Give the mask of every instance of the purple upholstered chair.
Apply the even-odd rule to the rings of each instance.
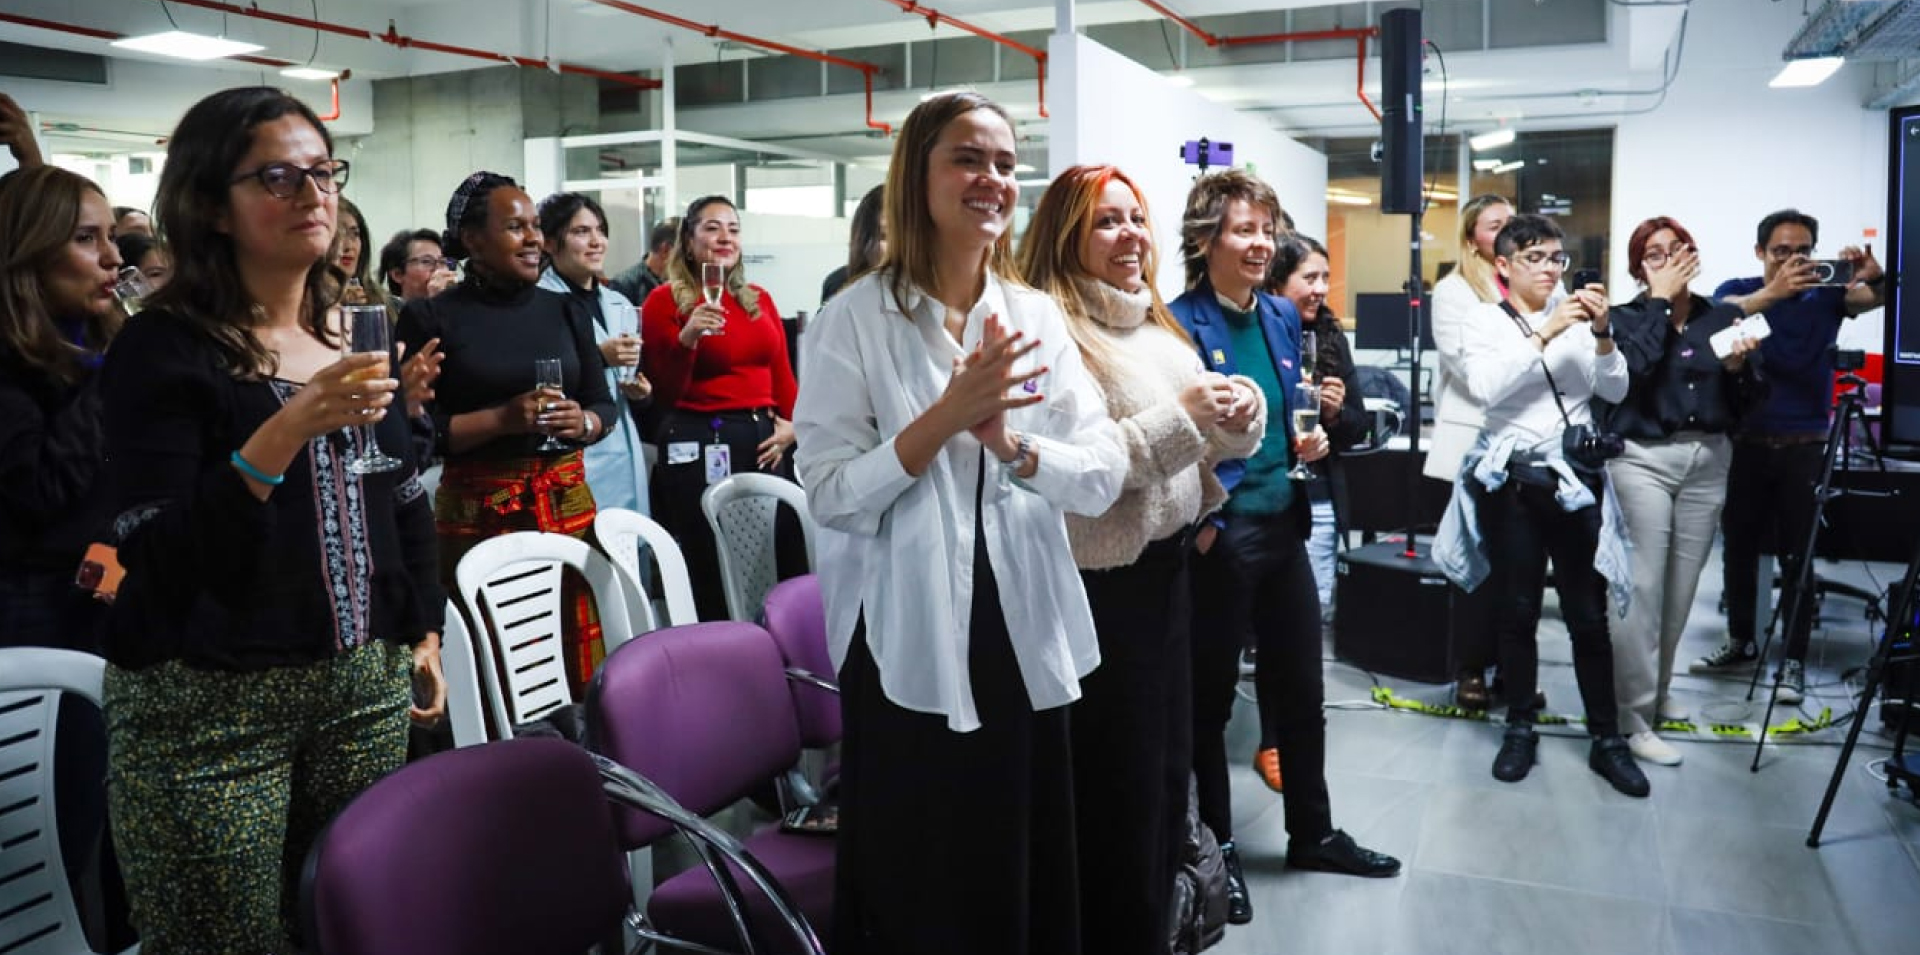
[[[617,939],[628,902],[624,861],[595,758],[578,746],[556,739],[527,737],[448,751],[406,766],[368,789],[333,820],[307,860],[301,898],[308,944],[321,955],[381,955],[407,953],[456,953],[474,955],[580,952]]]
[[[741,622],[710,622],[658,630],[630,642],[607,657],[589,692],[586,710],[590,748],[646,779],[692,813],[707,816],[744,798],[795,765],[801,754],[801,736],[780,652],[763,628]],[[814,930],[824,939],[832,904],[834,841],[830,836],[784,834],[775,826],[744,839],[744,848],[775,878]],[[721,889],[709,871],[696,867],[657,885],[646,906],[647,927],[667,936],[724,949],[738,945],[736,929]],[[746,886],[746,907],[756,946],[762,951],[789,952],[794,939],[765,895]],[[648,846],[674,830],[666,819],[623,809],[614,815],[620,843],[629,850]],[[738,882],[739,867],[727,865]]]
[[[829,747],[839,742],[842,736],[841,709],[826,637],[826,624],[818,577],[809,573],[780,582],[769,591],[764,602],[764,626],[780,650],[792,681],[791,690],[804,748],[815,749]]]

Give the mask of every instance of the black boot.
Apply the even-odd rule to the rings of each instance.
[[[1650,794],[1650,783],[1638,766],[1625,739],[1616,734],[1597,738],[1593,741],[1589,761],[1590,768],[1605,779],[1618,791],[1628,796],[1645,797]]]
[[[1530,723],[1511,724],[1506,728],[1501,746],[1492,767],[1492,775],[1503,782],[1516,782],[1525,778],[1535,762],[1538,737]]]
[[[1227,881],[1227,899],[1228,905],[1227,920],[1229,924],[1240,925],[1249,923],[1253,916],[1250,899],[1241,864],[1234,846],[1230,841],[1220,845]]]

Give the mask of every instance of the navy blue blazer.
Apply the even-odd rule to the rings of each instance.
[[[1205,366],[1210,371],[1230,376],[1241,373],[1230,343],[1228,327],[1210,280],[1206,278],[1167,305],[1197,346]],[[1274,358],[1286,402],[1291,402],[1293,389],[1300,380],[1299,354],[1301,323],[1298,313],[1287,299],[1256,291],[1256,310],[1267,345]],[[1294,438],[1290,414],[1283,414],[1270,403],[1265,441],[1279,439],[1291,445]],[[1245,463],[1241,459],[1219,461],[1214,470],[1223,487],[1231,494],[1244,475]],[[1292,508],[1305,517],[1311,517],[1307,508]]]

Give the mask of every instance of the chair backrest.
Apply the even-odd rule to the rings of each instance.
[[[361,955],[388,952],[459,952],[463,955],[523,955],[530,952],[583,952],[616,935],[628,902],[623,861],[596,762],[577,746],[560,740],[528,738],[444,752],[404,766],[355,798],[324,831],[305,863],[300,904],[308,942],[321,955]]]
[[[0,648],[0,950],[12,955],[68,955],[90,951],[69,888],[68,871],[59,846],[54,788],[55,728],[61,694],[74,694],[99,706],[105,665],[101,658],[75,651],[47,648]]]
[[[447,602],[441,641],[441,659],[443,675],[447,685],[447,715],[456,748],[487,742],[486,719],[473,642],[460,608],[452,601]]]
[[[778,580],[775,541],[776,516],[781,505],[791,508],[797,516],[802,530],[810,567],[814,564],[815,528],[803,490],[795,483],[767,474],[736,473],[705,489],[700,504],[716,539],[724,592],[731,620],[748,621],[758,619],[763,598]]]
[[[796,764],[800,756],[800,736],[780,654],[767,632],[753,624],[728,621],[696,624],[660,630],[610,653],[589,690],[586,715],[589,748],[653,781],[676,801],[698,815],[708,815],[739,800]],[[621,811],[615,821],[625,848],[645,846],[672,831],[670,823],[637,812]]]
[[[564,568],[581,572],[591,588],[608,652],[634,635],[627,618],[625,592],[610,561],[584,542],[564,535],[535,532],[514,532],[480,542],[462,558],[456,571],[457,588],[473,628],[474,655],[497,735],[508,739],[512,726],[530,722],[572,702],[562,638],[563,622],[572,609],[563,605],[561,582]]]
[[[679,546],[665,528],[645,515],[625,508],[604,508],[597,511],[594,526],[597,540],[619,569],[632,597],[647,605],[648,617],[642,618],[629,611],[637,634],[666,626],[698,623],[689,570]],[[658,571],[666,611],[664,620],[654,610],[644,585],[647,579],[640,550],[643,546],[651,553]]]
[[[764,603],[764,625],[782,654],[785,664],[830,681],[835,678],[827,642],[824,609],[818,578],[811,573],[780,582],[767,593]],[[817,749],[833,745],[842,738],[842,726],[840,702],[837,695],[819,686],[800,680],[790,680],[789,684],[804,746]]]

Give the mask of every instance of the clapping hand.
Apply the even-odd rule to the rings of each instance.
[[[968,432],[988,447],[1003,450],[1006,443],[1005,411],[1033,405],[1045,400],[1037,385],[1037,379],[1049,369],[1042,367],[1023,372],[1014,371],[1014,364],[1040,346],[1038,341],[1025,342],[1023,331],[1008,332],[997,314],[986,319],[980,342],[972,352],[954,362],[952,376],[938,402],[949,410],[958,430]]]

